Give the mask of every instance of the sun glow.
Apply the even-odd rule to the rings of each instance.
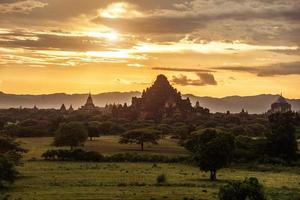
[[[114,3],[109,5],[106,9],[100,10],[100,16],[104,18],[125,18],[138,17],[142,16],[142,14],[134,9],[134,6],[131,5],[127,3],[121,2],[117,2],[119,3]]]
[[[90,37],[100,38],[104,38],[112,41],[116,41],[120,38],[120,34],[116,32],[101,32],[91,31],[86,34]]]

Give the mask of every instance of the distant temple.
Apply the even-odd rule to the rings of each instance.
[[[271,109],[267,112],[271,113],[275,113],[280,112],[280,113],[284,112],[288,112],[291,111],[291,104],[287,102],[285,98],[281,94],[275,102],[271,105]]]
[[[80,111],[89,112],[98,110],[99,108],[94,105],[93,100],[91,94],[89,94],[86,102],[85,105],[81,106],[79,109]]]
[[[141,97],[133,97],[131,106],[127,106],[127,104],[121,105],[107,105],[105,109],[105,113],[110,113],[116,117],[130,118],[145,119],[151,119],[158,120],[166,118],[179,118],[186,119],[195,116],[209,113],[209,109],[202,108],[198,102],[195,107],[192,107],[191,103],[189,98],[185,99],[182,99],[181,95],[182,94],[172,87],[167,79],[164,75],[158,75],[154,83],[151,87],[144,90]]]
[[[67,111],[65,105],[63,103],[60,108],[61,113],[62,112],[66,112]]]

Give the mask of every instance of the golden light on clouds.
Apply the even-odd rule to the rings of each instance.
[[[115,91],[132,91],[141,90],[146,87],[145,83],[151,83],[157,74],[164,73],[170,80],[174,77],[189,79],[188,83],[199,83],[197,72],[204,72],[213,82],[198,85],[194,84],[176,85],[182,92],[205,96],[252,95],[263,93],[278,93],[282,91],[287,97],[300,98],[298,90],[300,71],[300,42],[299,33],[300,27],[299,6],[296,1],[288,0],[282,3],[276,1],[272,3],[256,0],[241,2],[233,0],[207,1],[202,0],[174,1],[153,0],[149,1],[141,0],[137,1],[121,0],[123,1],[76,0],[70,7],[70,1],[64,0],[44,1],[40,0],[0,1],[0,83],[0,91],[16,93],[42,93],[65,92],[71,93],[93,91],[93,93]],[[58,86],[58,76],[60,81]]]
[[[100,38],[104,38],[112,41],[117,41],[120,37],[120,35],[116,32],[103,32],[89,31],[91,32],[87,32],[87,36],[92,37]]]
[[[101,9],[99,12],[101,17],[108,18],[128,18],[139,17],[143,16],[143,14],[135,10],[133,5],[123,2],[119,2],[117,3],[113,3],[109,5],[104,9]]]

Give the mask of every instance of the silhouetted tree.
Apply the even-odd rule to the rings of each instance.
[[[143,152],[144,148],[144,143],[147,143],[158,144],[158,140],[160,139],[160,131],[155,130],[151,129],[133,129],[135,130],[130,130],[122,134],[120,139],[119,143],[124,144],[133,143],[142,145],[141,146],[141,149]]]
[[[6,186],[9,183],[13,183],[16,178],[18,174],[17,170],[16,170],[15,166],[19,164],[22,157],[22,154],[27,151],[23,149],[18,142],[16,142],[13,138],[5,136],[0,136],[0,189]]]
[[[268,147],[269,153],[273,156],[278,156],[287,159],[291,159],[295,158],[297,150],[297,142],[295,134],[295,114],[291,112],[286,112],[288,113],[276,113],[269,116],[269,121],[271,129],[270,133],[266,134],[266,136],[268,140]]]
[[[86,126],[87,126],[88,134],[88,135],[91,141],[92,139],[93,141],[93,138],[101,136],[100,135],[100,125],[101,125],[100,123],[96,121],[91,121],[93,122],[88,122]]]
[[[56,132],[54,140],[54,145],[57,146],[70,146],[72,150],[75,147],[82,145],[86,141],[88,137],[88,133],[83,124],[79,122],[68,122],[70,123],[65,123],[61,124],[59,128]]]
[[[199,133],[193,133],[193,136],[186,142],[185,147],[193,153],[194,158],[201,170],[206,171],[204,172],[210,171],[210,180],[216,180],[217,176],[216,175],[218,170],[224,167],[230,163],[234,149],[234,139],[231,135],[224,133],[219,133],[214,129],[206,129]]]

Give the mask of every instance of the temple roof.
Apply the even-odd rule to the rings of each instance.
[[[89,96],[88,97],[85,105],[94,105],[92,97],[90,93],[89,92]]]
[[[289,104],[286,100],[281,94],[276,101],[273,103],[282,104]]]

